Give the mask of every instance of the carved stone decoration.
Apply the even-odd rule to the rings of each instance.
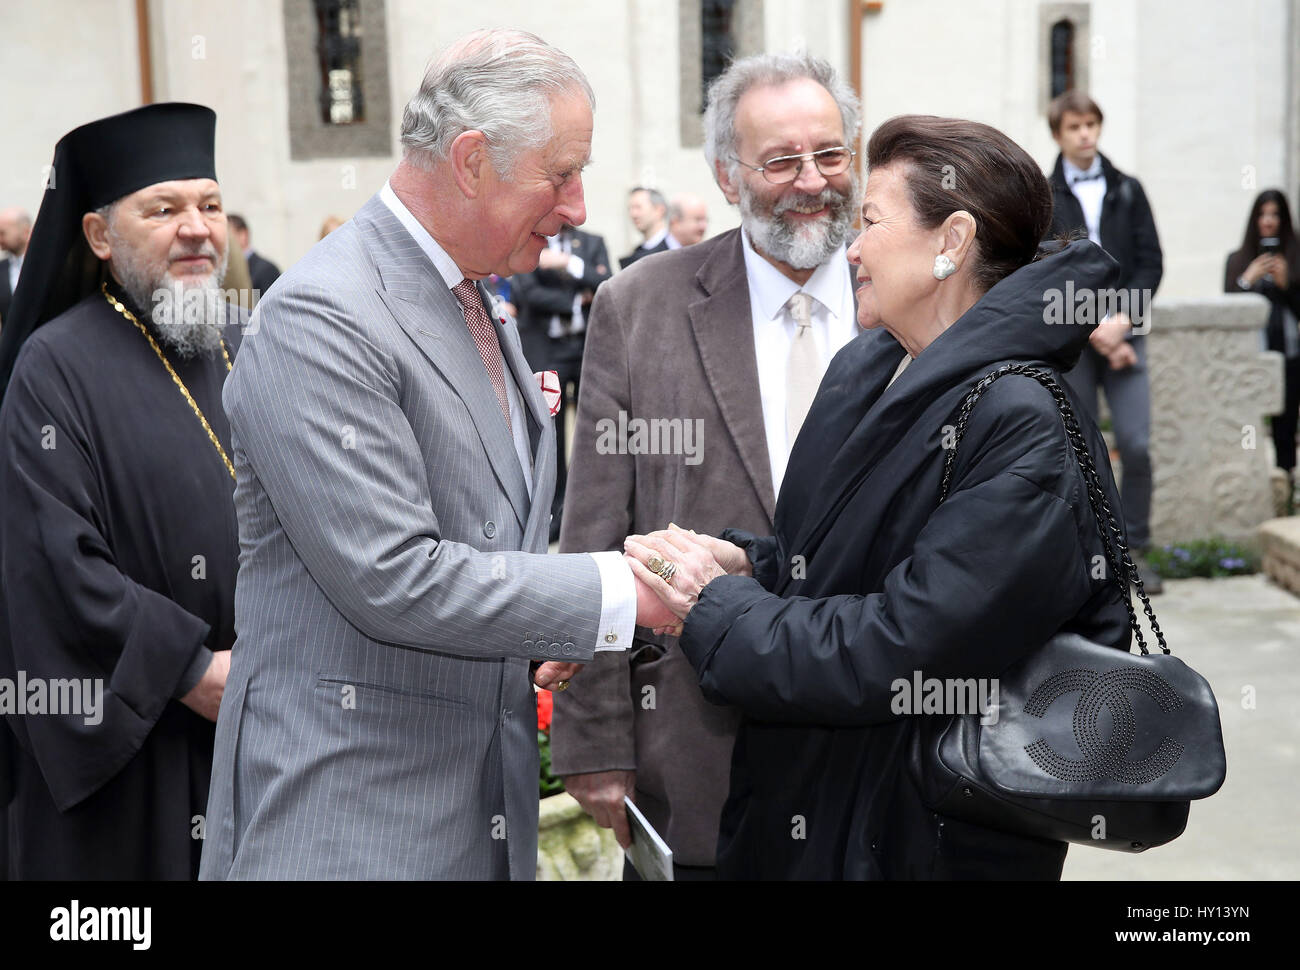
[[[1264,351],[1261,335],[1268,310],[1266,300],[1253,294],[1225,295],[1196,300],[1155,302],[1147,342],[1152,414],[1151,454],[1154,483],[1151,520],[1152,541],[1157,544],[1220,536],[1233,541],[1254,542],[1258,526],[1273,515],[1270,479],[1273,455],[1265,418],[1282,408],[1282,355]]]
[[[570,794],[561,793],[541,799],[539,807],[539,825],[537,879],[541,881],[621,881],[623,868],[623,853],[612,830],[599,827]]]

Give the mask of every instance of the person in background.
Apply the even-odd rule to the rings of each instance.
[[[626,268],[645,256],[654,253],[680,248],[680,243],[672,237],[667,225],[668,205],[662,193],[653,188],[637,187],[629,192],[628,209],[629,217],[644,240],[630,253],[620,259],[620,268]]]
[[[691,193],[681,193],[672,198],[669,208],[669,235],[684,247],[698,243],[707,236],[708,220],[707,206],[703,199]]]
[[[1144,555],[1149,544],[1152,471],[1149,449],[1150,427],[1150,393],[1145,334],[1149,324],[1149,307],[1163,274],[1162,253],[1150,205],[1138,180],[1119,171],[1098,149],[1103,117],[1100,107],[1085,93],[1071,90],[1054,99],[1049,107],[1049,127],[1060,149],[1050,179],[1054,200],[1051,237],[1085,234],[1120,264],[1121,274],[1113,293],[1131,312],[1113,312],[1094,330],[1077,366],[1066,377],[1094,422],[1098,415],[1098,389],[1105,390],[1122,469],[1121,493],[1129,543],[1147,594],[1161,593],[1162,583]]]
[[[252,286],[259,294],[265,293],[280,275],[281,271],[278,266],[254,250],[251,244],[251,235],[246,220],[240,215],[232,213],[227,216],[234,238],[246,259]]]
[[[1254,201],[1240,248],[1228,256],[1225,267],[1224,292],[1256,292],[1266,297],[1271,304],[1265,330],[1266,348],[1284,355],[1284,408],[1271,421],[1276,465],[1287,474],[1287,514],[1291,514],[1295,505],[1296,434],[1300,416],[1300,296],[1300,253],[1288,203],[1283,193],[1275,188],[1260,193]]]
[[[586,335],[586,316],[598,287],[611,277],[610,263],[604,238],[566,225],[559,234],[549,237],[536,270],[511,277],[510,295],[518,313],[518,324],[524,353],[533,371],[556,371],[564,405],[555,417],[557,448],[556,484],[549,530],[549,542],[559,541],[567,478],[568,453],[567,438],[568,403],[576,409]]]
[[[0,210],[0,253],[8,253],[7,257],[0,260],[0,326],[7,315],[18,280],[31,232],[31,218],[25,211],[17,208]]]
[[[320,227],[318,239],[323,239],[332,232],[344,224],[344,220],[337,216],[333,215],[329,215],[325,219]]]

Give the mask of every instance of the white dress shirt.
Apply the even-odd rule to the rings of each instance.
[[[1081,170],[1063,157],[1063,172],[1067,185],[1081,204],[1089,239],[1097,245],[1102,246],[1099,232],[1102,204],[1107,189],[1100,154],[1094,156],[1093,162],[1087,171]],[[1076,181],[1080,175],[1090,177],[1082,181]]]
[[[619,551],[588,553],[596,563],[601,577],[602,603],[596,645],[596,651],[629,649],[631,645],[636,616],[636,588],[634,575]],[[439,273],[448,289],[452,290],[466,278],[454,261],[410,212],[387,184],[380,190],[380,198],[426,254]],[[503,353],[503,361],[515,448],[531,498],[533,473],[531,450],[526,431],[526,414],[521,393]]]
[[[824,365],[846,344],[860,333],[854,306],[852,281],[846,254],[840,250],[829,260],[817,268],[801,288],[754,250],[746,232],[741,231],[749,294],[764,424],[774,490],[779,493],[793,440],[788,440],[786,425],[786,376],[787,360],[797,324],[786,305],[793,294],[801,289],[811,297],[810,311],[812,335]]]
[[[16,292],[16,288],[24,257],[23,256],[11,255],[8,261],[8,269],[10,292]]]

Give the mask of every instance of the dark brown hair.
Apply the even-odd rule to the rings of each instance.
[[[905,162],[905,176],[916,220],[926,229],[937,227],[952,213],[962,209],[973,215],[976,224],[974,281],[985,291],[1010,274],[1035,259],[1039,243],[1050,229],[1053,204],[1048,180],[1025,150],[997,129],[972,121],[920,115],[903,115],[887,120],[872,133],[867,150],[868,169]]]
[[[1250,262],[1260,254],[1260,239],[1258,220],[1264,205],[1271,202],[1277,206],[1280,224],[1278,234],[1282,249],[1282,256],[1287,264],[1291,286],[1295,285],[1300,279],[1300,246],[1292,223],[1290,208],[1283,192],[1277,189],[1267,189],[1258,194],[1254,202],[1247,222],[1241,247],[1229,257],[1225,287],[1244,273]]]
[[[1065,112],[1072,112],[1084,115],[1092,114],[1096,116],[1099,124],[1104,121],[1103,113],[1095,101],[1082,91],[1069,90],[1053,99],[1048,108],[1048,118],[1050,129],[1053,135],[1058,135]]]

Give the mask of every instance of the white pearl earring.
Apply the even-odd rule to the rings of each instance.
[[[934,261],[933,272],[934,277],[939,280],[943,280],[953,274],[957,269],[957,265],[946,255],[941,253],[936,256]]]

